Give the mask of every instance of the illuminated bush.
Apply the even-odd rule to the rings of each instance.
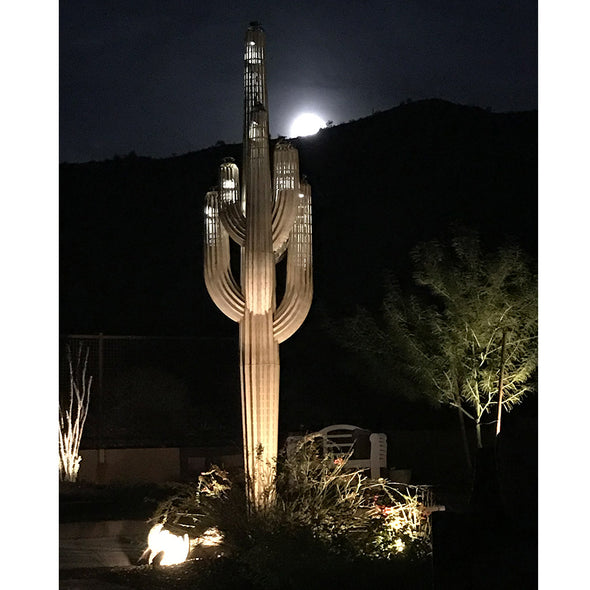
[[[432,497],[428,486],[412,486],[395,484],[383,479],[371,480],[360,470],[347,470],[346,461],[328,454],[322,456],[312,440],[304,440],[291,458],[285,460],[277,478],[277,492],[279,500],[277,504],[278,520],[286,521],[290,526],[310,528],[314,537],[323,541],[334,551],[379,558],[390,558],[401,554],[412,557],[423,557],[430,553],[430,521],[429,516]]]
[[[199,538],[215,525],[214,519],[218,508],[228,504],[228,495],[232,487],[226,472],[216,467],[209,471],[200,475],[196,483],[177,484],[173,495],[159,504],[150,522],[162,525],[173,534],[181,536],[186,533],[193,539]]]
[[[301,443],[293,456],[281,458],[275,472],[275,484],[268,489],[276,490],[275,500],[255,510],[248,507],[244,487],[231,484],[226,474],[217,468],[200,476],[198,483],[180,486],[177,494],[160,505],[153,519],[176,535],[188,534],[191,539],[200,539],[205,532],[215,527],[223,541],[223,551],[245,561],[254,569],[279,567],[277,560],[304,560],[322,553],[349,558],[394,559],[398,558],[421,559],[430,553],[430,518],[431,493],[427,486],[404,486],[383,480],[371,480],[358,470],[347,471],[346,462],[327,454],[322,456],[311,440]]]
[[[431,553],[431,530],[430,515],[432,503],[432,496],[428,486],[412,486],[406,485],[398,487],[384,483],[383,490],[386,496],[386,504],[376,504],[379,515],[373,518],[371,524],[368,528],[368,537],[369,543],[367,549],[370,556],[392,558],[401,556],[408,557],[425,557]]]

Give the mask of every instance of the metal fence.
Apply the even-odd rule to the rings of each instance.
[[[156,337],[121,335],[92,334],[88,335],[71,335],[60,337],[60,363],[59,380],[60,396],[69,394],[69,354],[75,355],[81,345],[84,352],[88,351],[87,374],[92,376],[90,406],[82,444],[86,448],[110,448],[126,446],[165,446],[193,444],[224,444],[240,439],[241,417],[237,338]]]

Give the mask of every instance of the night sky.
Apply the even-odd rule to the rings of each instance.
[[[499,2],[487,0],[293,1],[259,2],[235,0],[208,2],[181,0],[160,1],[136,0],[61,0],[59,7],[59,161],[77,162],[106,159],[133,151],[142,156],[165,157],[207,147],[219,141],[240,142],[242,130],[242,41],[249,21],[261,22],[267,35],[267,66],[271,135],[289,135],[290,122],[302,111],[311,111],[337,124],[388,109],[408,99],[443,98],[456,103],[488,107],[497,112],[537,109],[537,1]]]

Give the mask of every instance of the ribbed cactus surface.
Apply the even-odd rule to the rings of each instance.
[[[258,23],[252,23],[246,32],[244,58],[244,129],[242,177],[234,161],[224,161],[220,167],[218,189],[207,193],[205,211],[204,274],[208,293],[221,311],[239,324],[239,333],[244,459],[250,502],[257,507],[272,499],[271,479],[278,448],[279,373],[279,344],[291,336],[302,324],[310,308],[312,297],[311,191],[307,183],[300,180],[298,152],[288,142],[276,142],[271,168],[265,66],[265,33]],[[285,292],[279,305],[276,300],[276,264],[287,254]],[[230,239],[240,246],[240,277],[237,281],[232,272],[230,256]],[[266,497],[263,490],[271,490],[271,497]]]

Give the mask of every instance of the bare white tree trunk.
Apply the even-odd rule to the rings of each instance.
[[[500,365],[500,370],[498,390],[498,407],[497,416],[496,433],[496,437],[498,437],[501,431],[501,420],[502,414],[503,394],[504,376],[505,362],[505,355],[506,333],[505,329],[502,334],[501,354]]]
[[[87,376],[87,364],[89,352],[87,348],[82,362],[82,345],[79,346],[75,367],[73,364],[71,352],[68,348],[68,357],[70,384],[69,391],[69,399],[62,408],[61,399],[59,409],[59,473],[61,481],[76,482],[80,461],[79,450],[83,429],[88,411],[92,376]]]

